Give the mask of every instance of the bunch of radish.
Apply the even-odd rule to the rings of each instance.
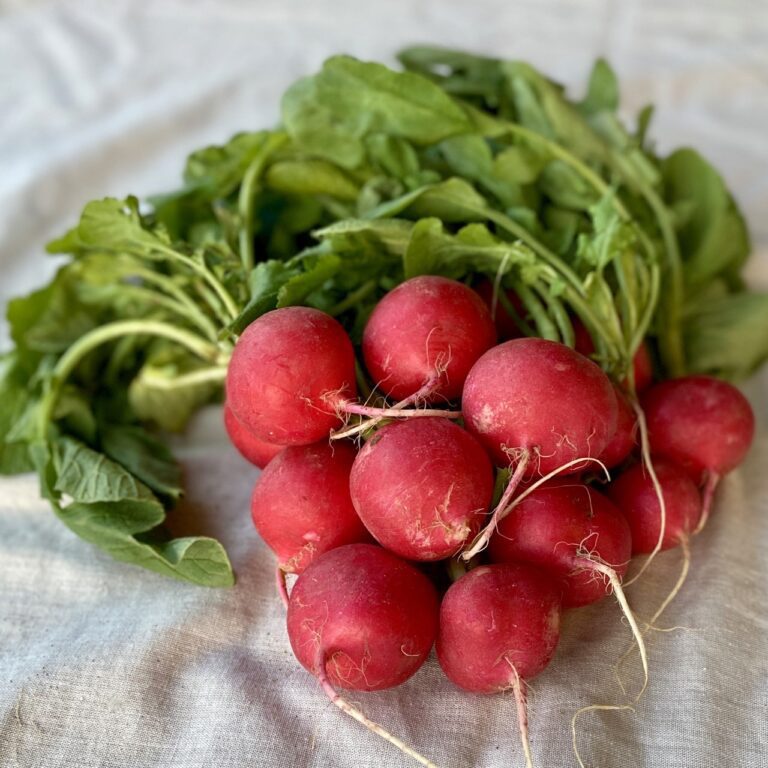
[[[615,594],[631,626],[647,673],[643,636],[621,588],[632,555],[683,545],[705,523],[718,480],[742,461],[755,429],[750,405],[733,386],[707,377],[690,377],[651,385],[650,357],[644,344],[635,358],[634,386],[612,381],[591,358],[589,336],[576,332],[578,350],[538,338],[513,338],[497,345],[497,326],[504,336],[514,335],[508,318],[491,315],[491,294],[439,276],[409,279],[383,297],[368,320],[360,347],[365,368],[382,400],[379,408],[358,399],[359,371],[352,342],[338,321],[314,308],[292,307],[270,311],[248,326],[236,345],[227,373],[225,423],[233,443],[247,459],[264,468],[252,493],[252,516],[258,532],[278,557],[278,585],[286,603],[288,633],[296,658],[315,676],[336,705],[425,765],[433,764],[369,719],[339,695],[337,689],[373,691],[398,685],[416,673],[436,641],[437,658],[448,679],[470,692],[514,692],[527,765],[532,765],[528,741],[525,682],[549,664],[558,643],[561,612]],[[440,598],[443,580],[430,580],[442,560],[453,582]],[[605,473],[615,466],[621,471],[605,489]],[[284,575],[298,574],[289,596]]]

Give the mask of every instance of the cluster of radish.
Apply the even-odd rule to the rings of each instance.
[[[448,678],[462,688],[479,693],[514,692],[527,762],[530,766],[524,684],[550,662],[558,642],[561,611],[616,594],[632,627],[648,677],[642,636],[621,588],[631,556],[683,544],[704,524],[718,480],[744,458],[754,431],[751,406],[733,386],[708,377],[689,377],[651,385],[650,359],[643,345],[635,359],[633,390],[613,381],[588,357],[590,338],[581,339],[579,350],[537,338],[514,338],[497,345],[497,335],[511,335],[505,317],[494,318],[481,292],[444,277],[412,278],[388,293],[374,309],[363,332],[362,355],[369,378],[386,401],[379,409],[358,400],[355,349],[338,321],[314,308],[288,307],[264,314],[244,331],[235,348],[227,374],[225,419],[230,438],[245,457],[264,469],[253,490],[252,513],[257,530],[278,557],[278,585],[286,603],[289,640],[298,661],[318,678],[332,702],[424,764],[432,764],[366,717],[338,694],[337,688],[372,691],[398,685],[417,672],[436,642],[437,659]],[[444,591],[434,584],[435,561],[446,561],[454,582]],[[604,471],[620,467],[618,478],[605,486]],[[289,597],[284,574],[298,574]]]

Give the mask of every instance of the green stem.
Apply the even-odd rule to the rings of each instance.
[[[254,216],[253,203],[263,169],[268,158],[273,152],[287,141],[287,135],[283,133],[277,133],[269,136],[255,158],[246,169],[240,188],[238,199],[238,208],[241,224],[239,235],[240,256],[245,269],[249,273],[254,267],[255,262],[254,245]]]
[[[143,334],[153,335],[168,339],[182,345],[199,357],[213,363],[220,363],[220,349],[198,335],[163,322],[146,320],[129,320],[110,323],[94,330],[79,338],[58,360],[53,370],[48,388],[41,403],[38,424],[38,436],[43,440],[62,385],[85,356],[100,345],[125,336]]]
[[[489,209],[482,209],[478,211],[488,219],[524,243],[541,256],[546,263],[560,274],[579,292],[583,292],[583,287],[579,278],[562,260],[522,226],[506,215],[497,211]]]
[[[377,282],[374,280],[369,280],[338,303],[328,310],[328,314],[334,317],[355,306],[360,301],[365,298],[377,288]]]
[[[536,294],[525,284],[521,281],[516,281],[513,286],[515,291],[535,322],[539,335],[543,338],[555,341],[561,341],[557,328],[548,315],[543,304]]]
[[[188,373],[180,375],[170,379],[164,376],[154,376],[148,373],[143,374],[145,379],[152,382],[153,387],[169,391],[186,387],[209,383],[221,383],[226,379],[227,369],[227,365],[219,365],[211,367],[205,368],[192,371]]]
[[[539,282],[532,287],[546,304],[550,313],[553,318],[558,330],[561,342],[572,348],[575,347],[575,338],[572,324],[560,300],[554,296],[543,286]]]
[[[185,315],[190,321],[195,323],[212,341],[216,341],[218,334],[216,327],[211,320],[170,277],[148,269],[138,269],[133,273],[145,282],[152,284],[163,290],[173,298],[186,309]]]

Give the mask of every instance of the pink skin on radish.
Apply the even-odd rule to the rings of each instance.
[[[504,341],[520,337],[524,335],[519,327],[515,318],[511,315],[498,297],[494,308],[494,285],[489,279],[484,279],[474,287],[475,292],[479,295],[490,311],[496,327],[499,340]],[[506,298],[514,308],[520,317],[526,316],[526,310],[519,298],[512,290],[501,288]]]
[[[246,460],[262,469],[286,446],[270,444],[260,440],[247,429],[237,418],[226,403],[224,409],[224,424],[231,443]]]
[[[400,400],[417,395],[422,402],[433,402],[440,399],[455,399],[460,396],[467,373],[478,358],[496,342],[496,331],[488,309],[476,293],[458,281],[436,276],[420,276],[406,281],[385,295],[373,311],[364,330],[362,348],[366,366],[374,381],[388,396]]]
[[[339,405],[355,397],[355,362],[352,344],[341,325],[329,315],[314,309],[303,307],[288,307],[266,313],[246,328],[236,344],[228,369],[226,383],[227,400],[234,414],[246,428],[263,441],[287,445],[308,444],[326,437],[340,422]]]
[[[493,693],[513,689],[516,699],[520,728],[527,765],[531,765],[524,680],[530,679],[544,669],[554,654],[559,639],[560,613],[559,585],[544,571],[524,564],[506,564],[479,567],[469,572],[450,587],[444,597],[440,609],[440,625],[436,646],[438,660],[447,677],[461,688],[478,693]]]
[[[643,464],[635,464],[626,470],[608,487],[607,494],[620,510],[628,522],[632,533],[632,554],[647,554],[653,551],[659,539],[660,529],[660,506],[656,491]],[[682,538],[688,538],[697,527],[702,513],[702,503],[700,494],[690,476],[670,461],[660,458],[653,458],[653,465],[661,488],[666,510],[666,523],[661,549],[665,550],[679,545]]]
[[[483,549],[504,514],[519,482],[525,477],[544,476],[556,472],[570,474],[581,471],[588,465],[588,457],[599,457],[615,433],[618,407],[612,384],[604,372],[594,363],[565,345],[537,338],[526,338],[506,342],[487,351],[473,367],[466,380],[462,400],[462,411],[467,429],[476,436],[500,467],[512,466],[514,471],[486,527],[462,557],[467,560]]]
[[[634,411],[627,398],[619,387],[615,386],[614,390],[616,395],[618,408],[617,415],[616,429],[613,436],[599,457],[604,466],[610,469],[619,465],[627,459],[637,445],[636,435],[637,429],[637,420]]]
[[[251,499],[251,511],[254,524],[260,535],[278,558],[280,570],[286,573],[301,573],[317,557],[328,550],[351,543],[369,541],[370,537],[354,509],[349,492],[349,476],[356,454],[355,449],[347,443],[338,443],[330,446],[327,441],[305,446],[292,446],[284,449],[263,471],[256,482]]]
[[[439,602],[436,592],[430,581],[414,567],[381,548],[366,544],[352,544],[332,550],[319,557],[298,579],[291,593],[287,616],[287,629],[292,649],[300,663],[319,680],[326,694],[335,705],[411,757],[428,766],[434,765],[364,716],[337,693],[335,686],[357,691],[383,690],[403,683],[417,671],[429,654],[437,631]]]
[[[463,391],[462,410],[468,430],[476,436],[499,466],[506,467],[523,452],[531,454],[526,476],[544,475],[575,459],[600,456],[615,432],[617,415],[616,398],[610,380],[597,365],[565,345],[538,338],[524,338],[510,341],[492,348],[479,359],[468,375]],[[570,473],[584,470],[582,465],[569,468]]]
[[[608,589],[603,579],[597,577],[590,564],[594,560],[613,568],[620,580],[626,573],[632,550],[630,529],[624,517],[607,497],[576,480],[561,479],[548,482],[533,491],[513,507],[500,523],[489,544],[489,553],[493,562],[526,562],[546,568],[562,580],[563,607],[576,607],[590,604],[606,596]]]
[[[478,532],[492,499],[494,480],[492,465],[480,444],[467,432],[446,419],[423,418],[386,425],[363,446],[353,465],[350,480],[351,495],[355,508],[368,529],[379,542],[389,550],[407,559],[425,561],[444,559],[457,553],[466,541]]]
[[[633,359],[633,368],[635,383],[635,392],[641,393],[653,383],[653,366],[651,356],[647,344],[643,341],[638,348]],[[589,357],[595,353],[595,346],[589,332],[581,321],[577,318],[573,318],[573,325],[575,341],[575,349],[582,354]]]
[[[642,402],[648,426],[650,446],[654,453],[669,459],[690,473],[696,482],[704,485],[703,513],[697,531],[702,529],[708,519],[715,490],[721,477],[731,471],[742,462],[752,443],[755,427],[754,413],[747,399],[732,385],[709,376],[689,376],[663,382],[655,386],[644,395]]]

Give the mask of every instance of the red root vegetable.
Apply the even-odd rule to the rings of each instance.
[[[576,607],[593,603],[613,591],[628,621],[640,648],[644,671],[647,680],[647,661],[641,634],[620,584],[631,558],[632,544],[629,525],[620,512],[606,496],[575,480],[558,479],[523,493],[515,500],[490,541],[489,552],[493,562],[525,562],[542,567],[560,579],[563,607]]]
[[[565,345],[537,338],[511,340],[493,348],[479,359],[468,375],[463,392],[462,409],[467,429],[476,436],[499,466],[511,466],[515,470],[487,526],[463,557],[469,559],[483,548],[503,516],[519,482],[525,477],[554,473],[569,474],[584,470],[590,457],[599,457],[615,433],[618,407],[612,384],[604,372],[594,363]]]
[[[459,397],[467,374],[480,355],[496,342],[496,331],[488,309],[476,293],[460,282],[439,276],[419,276],[406,281],[385,295],[372,312],[364,330],[362,348],[367,369],[376,383],[387,395],[396,399],[415,398],[424,402],[433,402],[438,399],[452,400]]]
[[[306,444],[325,438],[340,422],[339,413],[340,404],[354,398],[356,393],[354,352],[351,342],[341,325],[329,315],[314,309],[303,307],[286,307],[263,315],[246,328],[236,344],[228,369],[226,383],[227,400],[235,416],[258,438],[267,442],[289,445]]]
[[[648,427],[650,445],[653,453],[668,458],[690,473],[694,480],[704,486],[703,510],[697,531],[703,528],[710,514],[714,493],[721,477],[731,471],[742,462],[753,440],[755,427],[754,414],[748,401],[735,387],[723,381],[707,376],[689,376],[660,383],[646,393],[642,401]]]
[[[661,523],[659,499],[645,467],[641,464],[635,464],[626,470],[608,487],[607,494],[627,520],[632,534],[632,554],[647,554],[653,551],[659,539]],[[653,464],[663,495],[666,511],[666,523],[661,546],[662,550],[678,546],[683,538],[688,538],[697,528],[702,512],[702,501],[699,491],[689,475],[670,461],[658,457],[653,459]]]
[[[353,503],[360,517],[374,537],[386,548],[407,559],[425,561],[443,559],[456,554],[468,539],[478,532],[492,499],[494,481],[492,465],[482,447],[472,435],[446,419],[426,418],[386,425],[363,446],[352,467],[350,486]]]
[[[287,616],[287,628],[292,649],[300,663],[318,679],[327,695],[335,705],[424,765],[434,765],[374,722],[369,720],[337,693],[336,687],[359,691],[381,690],[401,684],[416,672],[429,654],[437,631],[439,603],[435,590],[430,581],[414,567],[381,548],[367,544],[352,544],[329,551],[317,559],[298,579],[291,593]]]
[[[306,446],[287,447],[263,470],[254,487],[251,502],[252,519],[258,532],[279,559],[279,569],[284,573],[301,573],[318,555],[342,545],[371,540],[353,506],[349,490],[350,471],[356,455],[355,449],[349,443],[338,443],[331,446],[326,441]]]
[[[447,677],[461,688],[478,693],[494,693],[512,689],[515,696],[521,735],[527,765],[532,766],[529,744],[525,681],[542,671],[553,657],[559,639],[560,613],[559,585],[545,572],[529,565],[517,564],[478,566],[449,587],[440,607],[440,624],[436,646],[438,660]]]
[[[223,417],[226,431],[232,444],[245,459],[259,468],[263,469],[285,446],[267,443],[254,436],[239,420],[225,403]]]

